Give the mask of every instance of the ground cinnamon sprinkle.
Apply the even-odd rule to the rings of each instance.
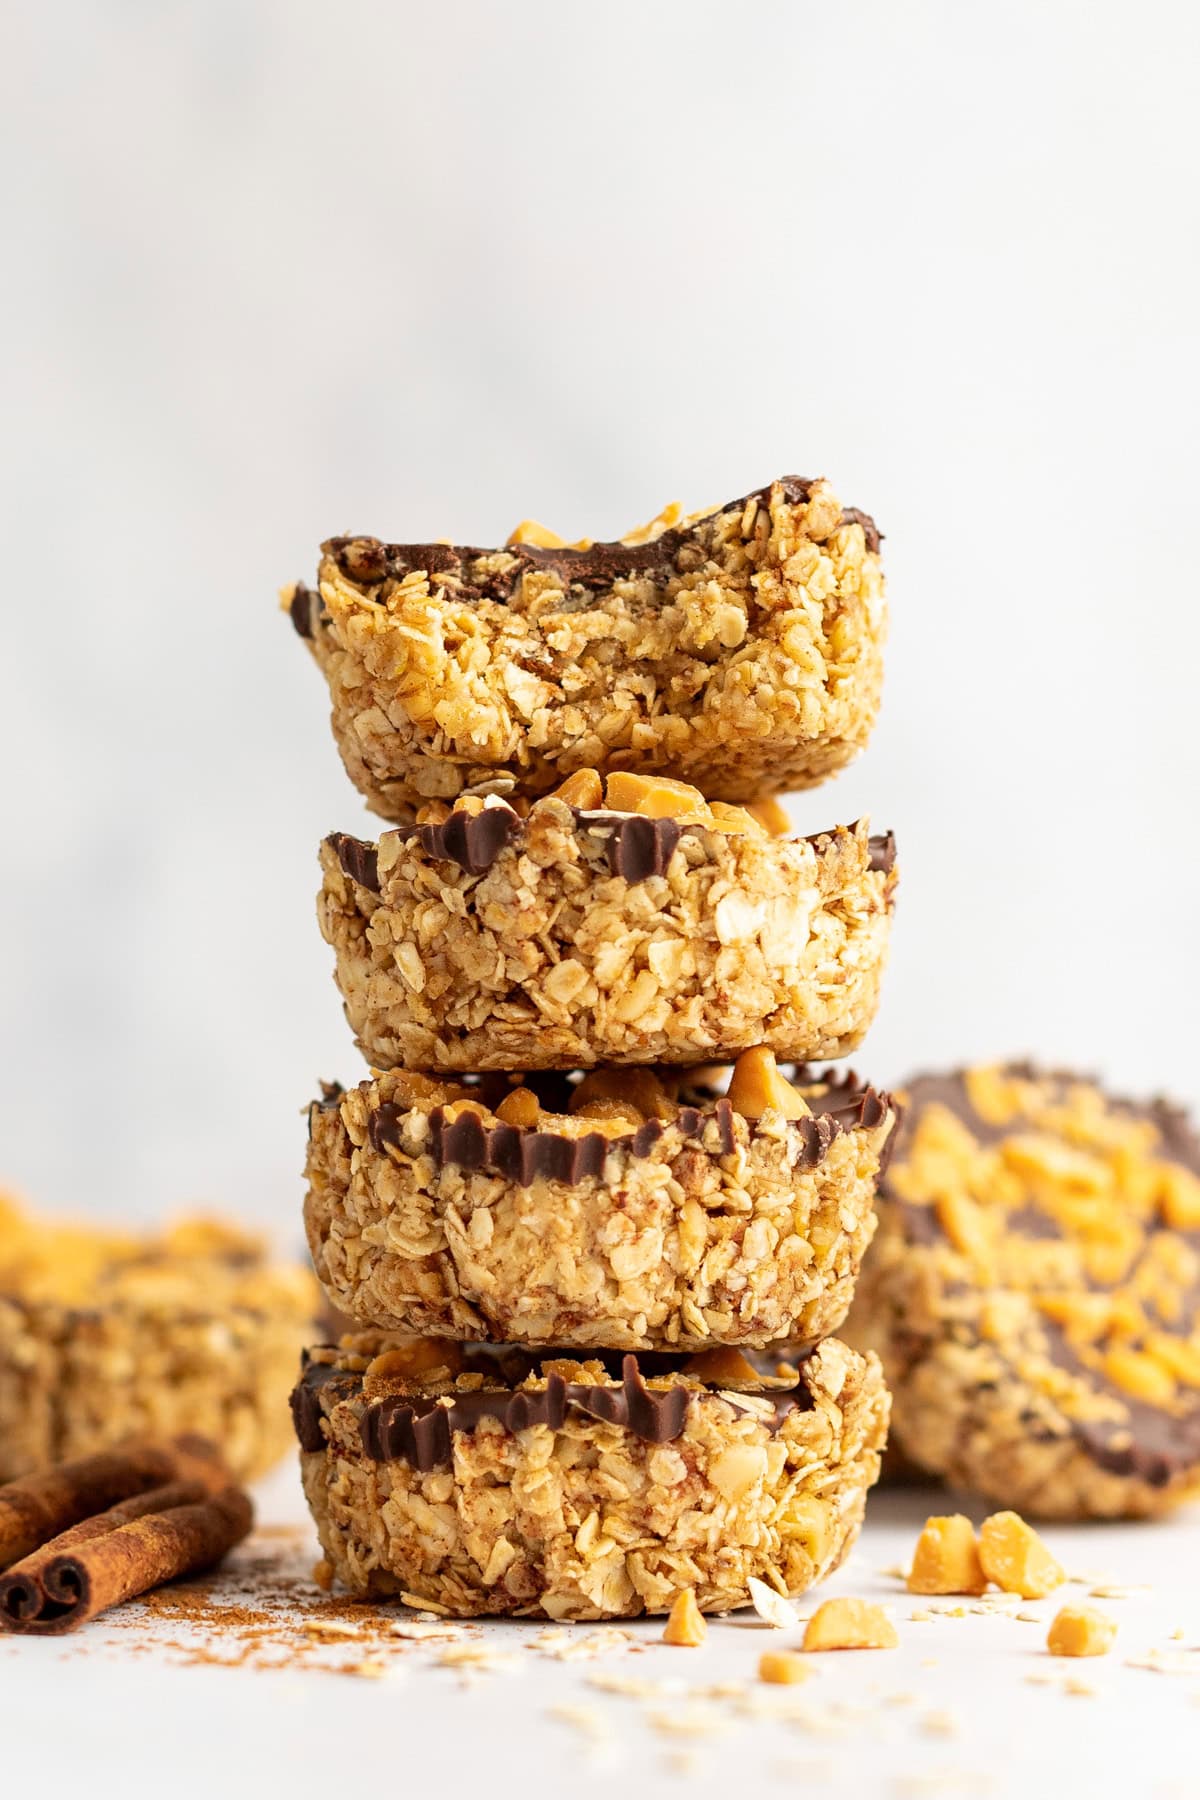
[[[108,1646],[136,1652],[165,1650],[176,1665],[255,1669],[264,1671],[305,1670],[375,1679],[424,1640],[443,1643],[476,1634],[474,1628],[414,1613],[400,1605],[369,1604],[329,1595],[313,1579],[312,1537],[306,1528],[274,1525],[256,1532],[219,1573],[178,1582],[149,1594],[106,1619]]]

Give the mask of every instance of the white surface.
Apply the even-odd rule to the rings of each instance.
[[[1192,1526],[1047,1528],[1045,1535],[1069,1574],[1103,1573],[1152,1591],[1090,1602],[1121,1622],[1115,1650],[1103,1659],[1066,1661],[1045,1654],[1045,1626],[979,1614],[910,1623],[910,1612],[959,1603],[914,1599],[884,1570],[907,1560],[931,1498],[915,1492],[877,1496],[851,1564],[796,1610],[806,1617],[817,1599],[839,1592],[882,1599],[894,1608],[900,1650],[813,1656],[817,1674],[801,1688],[770,1688],[754,1680],[761,1650],[797,1644],[800,1633],[769,1630],[750,1613],[711,1623],[707,1643],[695,1652],[661,1645],[661,1620],[633,1627],[645,1651],[564,1664],[526,1647],[542,1628],[526,1623],[488,1625],[483,1635],[518,1662],[514,1670],[472,1676],[436,1666],[437,1645],[412,1645],[382,1680],[348,1679],[328,1673],[181,1666],[178,1649],[137,1650],[136,1637],[111,1632],[105,1619],[66,1641],[0,1641],[0,1728],[4,1731],[4,1794],[170,1793],[174,1800],[268,1794],[303,1800],[375,1794],[467,1796],[678,1795],[693,1800],[790,1793],[814,1799],[1025,1800],[1039,1796],[1171,1800],[1195,1793],[1193,1766],[1200,1716],[1200,1583]],[[727,1702],[689,1702],[684,1692],[647,1703],[595,1691],[587,1678],[602,1671],[688,1686],[740,1680],[768,1706],[804,1703],[807,1724],[740,1718]],[[650,1712],[676,1717],[697,1710],[727,1723],[713,1735],[668,1737],[645,1722]],[[303,1516],[290,1469],[267,1489],[260,1516],[275,1523]],[[595,1746],[549,1711],[562,1703],[597,1709],[609,1728]],[[1153,1673],[1127,1664],[1153,1648],[1195,1668],[1188,1675]],[[1047,1622],[1064,1599],[1080,1600],[1087,1585],[1072,1583],[1047,1600],[1021,1606]],[[1062,1685],[1073,1678],[1096,1691],[1070,1696]],[[155,1628],[175,1644],[186,1636],[178,1627]],[[948,1715],[953,1735],[929,1728]],[[1030,1675],[1052,1676],[1051,1686],[1030,1685]]]
[[[831,789],[796,804],[808,829],[868,811],[900,833],[904,890],[883,1014],[859,1065],[884,1081],[923,1065],[1027,1050],[1200,1100],[1194,1009],[1200,965],[1195,676],[1200,647],[1194,541],[1200,243],[1195,230],[1198,10],[1180,0],[1018,0],[1008,7],[691,0],[580,6],[228,0],[155,7],[132,0],[11,0],[0,26],[0,155],[11,176],[0,353],[5,701],[0,713],[0,989],[6,998],[0,1168],[46,1202],[144,1213],[206,1195],[296,1230],[302,1108],[318,1077],[358,1075],[313,920],[316,840],[364,820],[330,745],[322,683],[273,605],[276,586],[313,568],[318,539],[341,528],[489,542],[531,513],[570,535],[618,533],[676,496],[692,507],[734,496],[784,470],[826,474],[886,530],[894,621],[884,717],[868,755]]]

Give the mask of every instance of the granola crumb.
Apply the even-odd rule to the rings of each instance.
[[[747,1584],[752,1604],[758,1617],[772,1627],[781,1629],[794,1628],[799,1622],[795,1609],[788,1600],[764,1582],[754,1577],[749,1577]]]

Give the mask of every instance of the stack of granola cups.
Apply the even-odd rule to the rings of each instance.
[[[318,589],[292,589],[287,608],[330,684],[335,735],[347,770],[374,810],[397,824],[375,843],[335,833],[323,844],[319,914],[349,1021],[372,1072],[355,1089],[327,1088],[311,1108],[306,1226],[317,1272],[332,1303],[354,1323],[339,1345],[310,1349],[293,1400],[306,1492],[332,1572],[357,1595],[404,1595],[453,1613],[603,1618],[665,1611],[684,1587],[713,1613],[745,1604],[750,1577],[796,1595],[836,1567],[856,1534],[884,1440],[889,1402],[877,1361],[836,1340],[874,1224],[874,1192],[895,1116],[888,1097],[846,1073],[807,1067],[858,1045],[877,1007],[895,879],[893,842],[860,823],[796,838],[773,795],[832,774],[862,747],[877,711],[885,617],[877,531],[867,515],[842,507],[824,482],[789,477],[703,517],[669,512],[622,542],[568,546],[532,525],[495,551],[341,537],[324,545]]]

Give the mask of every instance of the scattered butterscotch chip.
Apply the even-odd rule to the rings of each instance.
[[[855,1649],[892,1649],[898,1647],[899,1640],[894,1626],[882,1607],[859,1599],[837,1598],[824,1601],[808,1621],[803,1641],[803,1649],[810,1652]]]
[[[961,1594],[978,1596],[983,1594],[987,1586],[987,1577],[982,1568],[977,1540],[970,1520],[962,1514],[929,1517],[918,1538],[907,1583],[909,1592],[926,1595]]]
[[[326,1592],[332,1589],[334,1577],[332,1565],[326,1558],[320,1558],[312,1569],[312,1579],[317,1587]]]
[[[984,1574],[1006,1592],[1015,1593],[1026,1599],[1043,1598],[1063,1583],[1065,1577],[1063,1569],[1045,1546],[1037,1532],[1015,1512],[1003,1511],[986,1518],[980,1530],[979,1553]]]
[[[1086,1657],[1106,1654],[1114,1642],[1117,1629],[1116,1622],[1096,1609],[1067,1605],[1060,1609],[1051,1624],[1046,1644],[1052,1655],[1069,1657]]]
[[[675,1597],[663,1634],[663,1641],[668,1644],[685,1647],[697,1647],[703,1642],[707,1634],[707,1625],[697,1606],[694,1589],[682,1589]]]
[[[781,1650],[764,1652],[759,1659],[758,1674],[760,1680],[767,1683],[781,1685],[795,1685],[807,1680],[814,1671],[803,1655],[794,1651]]]

